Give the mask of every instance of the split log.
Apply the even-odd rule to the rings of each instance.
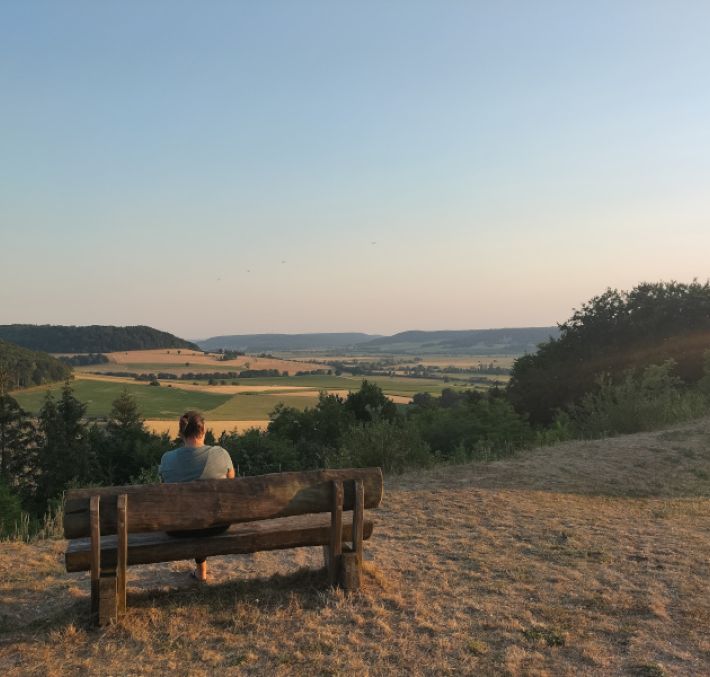
[[[126,493],[131,507],[127,520],[129,533],[206,528],[222,524],[228,524],[331,511],[331,481],[358,479],[363,481],[365,508],[375,508],[381,503],[383,491],[383,478],[379,468],[284,473],[241,478],[231,480],[203,480],[186,483],[83,489],[69,491],[65,500],[64,534],[67,539],[89,536],[89,503],[91,496],[97,495],[104,499],[101,504],[100,523],[101,532],[106,535],[117,533],[118,520],[115,496]],[[352,510],[355,500],[353,482],[346,481],[343,509]]]

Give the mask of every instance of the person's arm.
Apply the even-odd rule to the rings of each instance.
[[[232,467],[228,469],[227,473],[226,478],[230,479],[234,479],[235,477],[235,471],[233,467]]]

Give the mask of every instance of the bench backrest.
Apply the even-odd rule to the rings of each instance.
[[[354,484],[351,480],[362,480],[364,491],[364,508],[375,508],[381,503],[383,492],[383,476],[380,468],[368,468],[281,473],[232,479],[204,480],[185,483],[90,488],[69,491],[66,496],[64,522],[64,536],[68,539],[90,536],[90,497],[100,495],[100,530],[102,535],[117,534],[117,497],[122,494],[128,495],[127,523],[129,533],[207,528],[216,525],[269,519],[302,514],[329,512],[332,507],[332,480],[342,481],[344,492],[343,510],[352,510],[354,503]]]

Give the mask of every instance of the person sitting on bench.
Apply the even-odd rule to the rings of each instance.
[[[188,411],[179,418],[179,433],[183,443],[182,447],[165,453],[162,457],[159,470],[161,481],[166,483],[187,482],[204,479],[235,478],[235,473],[231,457],[226,450],[218,446],[208,446],[204,444],[206,429],[204,419],[198,411]],[[172,531],[167,534],[178,537],[210,536],[225,532],[229,525],[197,530]],[[195,558],[196,567],[191,573],[192,577],[201,582],[207,581],[207,569],[206,558]]]

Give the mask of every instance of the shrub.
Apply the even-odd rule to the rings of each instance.
[[[356,425],[343,436],[336,458],[329,459],[331,465],[342,467],[382,467],[384,471],[399,473],[410,467],[425,467],[431,465],[434,459],[427,444],[423,441],[416,426],[407,422],[392,422],[382,419],[369,424]]]
[[[707,412],[707,400],[699,390],[685,387],[681,379],[671,373],[676,365],[672,359],[660,364],[648,366],[639,373],[630,369],[617,384],[606,374],[598,378],[596,390],[585,395],[579,405],[570,408],[570,415],[579,434],[592,437],[652,430],[700,416]]]

